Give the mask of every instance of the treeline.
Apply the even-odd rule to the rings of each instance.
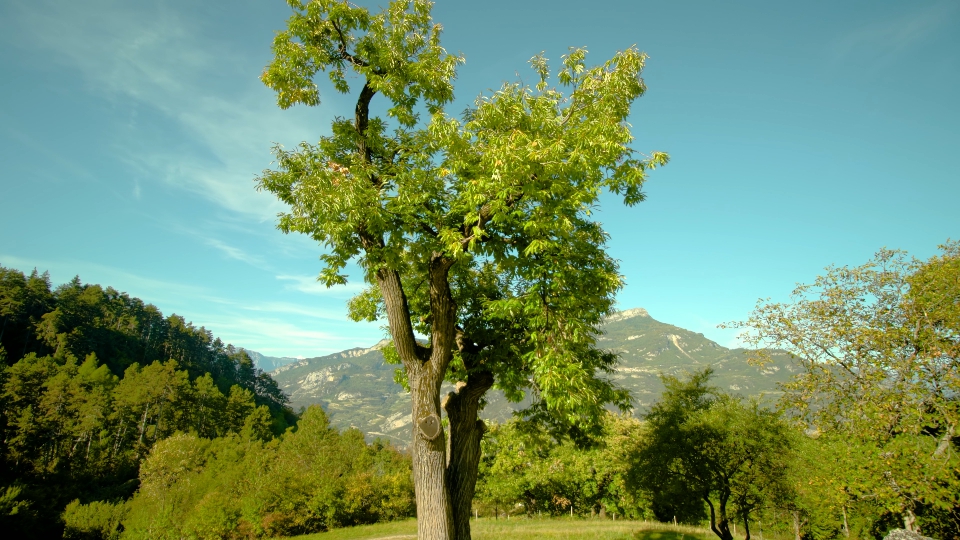
[[[128,511],[139,529],[148,515],[158,519],[165,514],[151,510],[138,514],[136,509],[149,507],[149,494],[176,488],[176,470],[218,470],[219,465],[242,460],[250,474],[263,475],[283,469],[273,461],[285,462],[289,471],[306,464],[313,454],[296,452],[297,441],[309,437],[295,433],[298,418],[273,379],[256,368],[248,355],[176,315],[166,317],[155,307],[110,288],[81,283],[78,278],[52,289],[48,275],[0,268],[0,527],[24,537],[61,537],[66,521],[74,520],[66,533],[95,538],[118,534]],[[317,508],[318,516],[291,517],[276,509],[254,520],[245,508],[250,537],[296,530],[308,531],[364,519]],[[379,468],[402,459],[381,446],[367,448],[356,434],[346,434],[343,441],[324,448],[325,453],[347,451],[354,457],[372,453]],[[169,453],[194,459],[169,473],[160,473]],[[321,420],[313,419],[310,430],[323,423],[331,441],[340,437]],[[158,537],[155,527],[140,537]],[[352,465],[357,472],[367,466],[358,462]],[[178,517],[169,523],[188,523]],[[334,491],[329,483],[316,483]],[[256,508],[273,508],[258,502]],[[275,478],[275,485],[289,486]]]
[[[79,277],[52,290],[48,273],[38,274],[35,269],[29,277],[16,270],[0,267],[0,343],[10,365],[31,353],[39,357],[50,356],[60,359],[72,357],[82,360],[91,353],[114,374],[120,376],[134,363],[144,366],[156,360],[175,360],[179,369],[187,372],[191,380],[209,373],[223,392],[235,384],[253,391],[260,401],[277,411],[286,401],[274,381],[267,374],[258,371],[246,354],[224,343],[205,328],[196,328],[179,315],[165,316],[154,306],[109,287],[81,283]]]
[[[673,522],[710,527],[721,540],[762,535],[812,540],[882,538],[892,528],[904,527],[899,514],[882,498],[863,488],[883,483],[885,479],[864,476],[863,461],[889,456],[864,454],[864,445],[837,435],[805,431],[804,425],[757,401],[730,394],[709,385],[710,369],[682,378],[662,377],[667,390],[643,420],[621,415],[607,414],[602,436],[586,447],[553,438],[530,424],[516,421],[492,426],[482,442],[482,458],[474,508],[480,517],[539,516],[575,516],[613,519],[624,518]],[[958,508],[946,500],[944,505],[925,504],[916,515],[918,527],[940,539],[959,538]],[[896,471],[900,474],[920,471]]]

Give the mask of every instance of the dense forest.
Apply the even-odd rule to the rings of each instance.
[[[392,517],[411,513],[405,490],[408,471],[400,475],[398,501],[386,510],[345,509],[329,501],[350,498],[333,488],[348,467],[356,478],[394,474],[397,467],[404,471],[404,457],[384,444],[366,445],[358,432],[339,433],[330,428],[322,411],[308,411],[300,421],[271,377],[256,368],[246,352],[224,343],[205,328],[197,328],[178,315],[165,316],[155,307],[111,288],[81,283],[79,278],[52,289],[48,275],[0,268],[0,441],[0,521],[4,530],[31,537],[61,537],[66,526],[67,537],[109,537],[124,529],[135,537],[159,538],[159,530],[177,531],[193,522],[175,517],[180,510],[166,494],[185,471],[200,469],[207,463],[230,464],[238,474],[255,472],[261,482],[273,474],[269,489],[280,489],[273,504],[259,499],[254,509],[244,508],[243,517],[251,535],[316,531],[338,524],[376,520],[385,511]],[[319,451],[336,456],[351,456],[351,460],[335,459],[327,469],[309,456]],[[298,490],[280,478],[301,483],[313,506],[301,507]],[[221,475],[209,478],[209,485],[229,485],[225,464]],[[328,507],[320,508],[318,490],[327,490]],[[231,512],[227,506],[204,501],[218,512]],[[162,493],[160,508],[151,507],[157,492]],[[259,496],[256,490],[243,489],[241,493]],[[321,481],[324,474],[333,474],[330,481]],[[220,502],[228,492],[217,491]],[[192,490],[203,489],[194,481]]]

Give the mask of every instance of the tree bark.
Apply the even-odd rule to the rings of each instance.
[[[729,495],[720,494],[718,508],[716,508],[712,500],[710,499],[709,494],[703,497],[710,509],[710,522],[711,530],[722,540],[733,540],[733,536],[730,531],[729,525],[729,521],[726,514],[726,505]]]
[[[418,537],[422,540],[450,540],[455,538],[451,503],[446,474],[447,462],[444,434],[442,428],[434,433],[421,429],[421,421],[430,416],[441,417],[440,388],[453,353],[456,307],[452,297],[447,277],[452,261],[435,252],[431,257],[429,272],[431,323],[431,343],[428,350],[415,343],[409,308],[399,275],[395,270],[381,269],[376,274],[384,300],[394,344],[407,372],[412,397],[412,456],[418,524]]]
[[[745,529],[745,540],[750,540],[751,536],[749,526],[749,514],[745,512],[743,516]]]
[[[449,420],[450,434],[448,452],[447,483],[451,499],[453,520],[456,540],[467,540],[471,539],[470,522],[471,508],[477,482],[480,453],[480,443],[485,430],[485,424],[479,418],[479,400],[493,384],[494,378],[489,371],[479,371],[469,375],[466,382],[458,383],[456,392],[449,393],[443,404]]]
[[[412,411],[413,471],[417,512],[418,538],[433,540],[453,540],[454,536],[451,504],[446,482],[446,456],[443,430],[434,439],[428,439],[420,428],[420,420],[432,414],[439,417],[440,409],[439,393],[442,377],[435,377],[427,365],[420,373],[412,374],[408,371],[412,398]]]

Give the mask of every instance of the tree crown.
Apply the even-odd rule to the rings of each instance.
[[[443,107],[452,100],[455,71],[464,58],[447,54],[439,43],[440,27],[431,21],[429,1],[394,1],[379,15],[341,1],[317,0],[308,3],[290,1],[294,14],[274,42],[275,57],[261,79],[276,91],[279,106],[320,104],[316,74],[325,70],[337,92],[349,92],[349,71],[363,80],[353,119],[338,118],[316,145],[303,143],[291,151],[276,146],[277,168],[258,177],[258,188],[273,192],[291,208],[280,215],[280,230],[307,234],[327,247],[320,279],[329,286],[346,282],[343,270],[351,259],[358,262],[370,287],[350,303],[353,318],[374,320],[384,313],[383,295],[378,286],[377,273],[387,271],[400,273],[414,331],[427,336],[435,329],[430,296],[432,264],[445,260],[462,340],[449,375],[457,380],[478,367],[493,371],[500,386],[516,400],[531,383],[548,407],[575,418],[584,404],[605,400],[627,404],[626,396],[596,378],[596,370],[609,369],[616,358],[593,350],[598,325],[613,308],[613,296],[623,283],[615,261],[604,251],[607,235],[593,216],[603,189],[620,194],[628,206],[642,201],[645,172],[668,161],[666,154],[639,155],[628,146],[632,139],[627,119],[632,102],[646,90],[640,74],[647,56],[631,46],[600,66],[587,66],[585,49],[570,49],[552,80],[547,60],[541,53],[530,60],[539,82],[534,86],[508,83],[489,96],[481,96],[460,120],[447,115]],[[371,114],[370,104],[376,93],[388,98],[387,119]]]

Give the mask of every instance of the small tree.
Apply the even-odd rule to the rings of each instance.
[[[377,15],[342,0],[287,1],[295,12],[273,42],[274,59],[261,77],[283,108],[321,103],[315,76],[325,70],[336,91],[350,93],[352,77],[360,86],[351,118],[336,118],[330,135],[291,151],[276,147],[277,169],[264,171],[257,184],[291,206],[280,218],[281,231],[305,233],[327,247],[320,280],[329,286],[346,282],[342,270],[351,259],[359,264],[369,288],[350,303],[351,313],[356,320],[388,317],[394,358],[404,367],[400,377],[412,393],[413,459],[420,539],[469,538],[469,519],[483,427],[477,416],[483,394],[495,384],[516,401],[528,390],[534,394],[533,416],[578,429],[595,428],[604,402],[628,407],[628,395],[601,376],[616,363],[616,356],[594,348],[599,322],[612,310],[614,293],[623,285],[615,262],[605,251],[606,232],[591,217],[603,189],[621,194],[628,205],[641,201],[646,170],[668,161],[663,153],[638,158],[628,146],[632,138],[626,119],[632,102],[646,90],[640,76],[646,56],[630,47],[600,66],[587,67],[585,49],[572,49],[556,76],[564,92],[550,86],[547,60],[540,54],[531,60],[538,81],[535,87],[508,83],[492,96],[479,99],[461,122],[445,115],[442,107],[453,99],[453,78],[461,57],[448,55],[440,45],[440,26],[430,20],[430,1],[395,1]],[[370,112],[376,94],[386,97],[386,119]],[[458,387],[441,403],[440,387],[445,378]],[[449,418],[449,455],[440,419],[441,408]]]
[[[747,540],[750,536],[749,521],[751,514],[768,499],[785,489],[788,460],[793,444],[790,430],[777,413],[764,408],[756,401],[747,401],[724,393],[707,385],[713,371],[708,368],[693,374],[685,381],[666,375],[660,376],[666,387],[662,399],[654,405],[646,417],[647,432],[633,462],[630,480],[633,486],[650,492],[654,501],[668,494],[679,507],[689,506],[691,499],[698,498],[708,505],[711,529],[722,540],[733,540],[730,525],[731,514],[743,520]]]
[[[886,511],[901,515],[908,530],[918,530],[916,511],[923,507],[946,512],[960,506],[960,462],[954,437],[960,417],[960,279],[960,243],[949,242],[941,247],[942,254],[924,262],[908,259],[902,251],[881,250],[872,261],[858,267],[830,268],[812,284],[797,286],[789,303],[760,302],[749,320],[733,325],[746,330],[742,337],[753,346],[783,348],[793,353],[802,370],[787,386],[782,405],[795,412],[811,427],[836,436],[852,437],[863,450],[853,464],[858,481],[850,483],[853,494],[875,501]],[[763,362],[766,356],[761,348],[757,360]]]

